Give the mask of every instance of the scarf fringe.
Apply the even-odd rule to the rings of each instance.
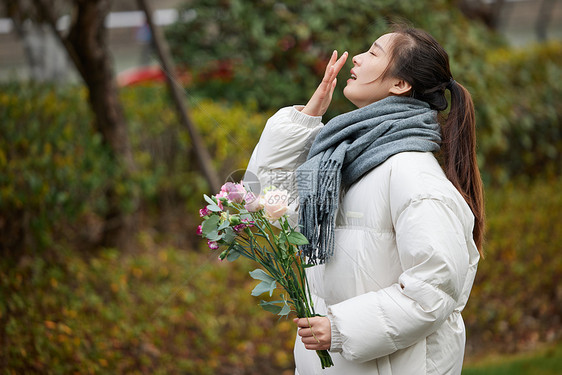
[[[302,246],[303,254],[311,264],[325,263],[333,254],[335,239],[335,230],[334,226],[322,224],[327,223],[334,222],[339,200],[339,193],[341,182],[341,163],[333,160],[327,160],[322,162],[322,166],[318,174],[317,193],[308,195],[300,201],[300,215],[302,226],[302,234],[309,240],[309,244]]]

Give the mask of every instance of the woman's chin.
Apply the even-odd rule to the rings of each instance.
[[[350,87],[349,84],[343,89],[343,94],[348,100],[352,101],[349,96]]]
[[[346,99],[348,100],[354,105],[359,108],[359,106],[355,100],[354,100],[353,96],[350,96],[350,94],[349,89],[348,91],[349,86],[346,86],[343,90],[343,94]]]

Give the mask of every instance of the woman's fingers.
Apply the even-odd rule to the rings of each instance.
[[[347,52],[343,52],[345,53],[336,61],[331,65],[327,71],[327,73],[324,78],[322,83],[325,90],[329,90],[330,98],[331,102],[331,95],[335,89],[337,82],[337,76],[346,61],[348,54]]]
[[[337,59],[337,50],[334,50],[328,63],[325,70],[325,76],[327,75],[329,71],[331,66],[333,66]]]
[[[329,347],[324,346],[326,345],[312,344],[306,344],[304,345],[307,350],[329,350]]]
[[[304,338],[307,337],[313,337],[312,332],[313,331],[309,328],[302,328],[298,330],[298,335]]]
[[[337,75],[345,63],[348,55],[346,51],[340,58],[336,60],[337,54],[335,50],[329,62],[328,63],[322,83],[331,83],[337,76]]]
[[[320,84],[305,107],[303,108],[302,112],[312,116],[322,116],[326,111],[332,99],[332,95],[337,83],[337,75],[345,63],[348,55],[346,51],[338,60],[337,55],[337,51],[334,51],[326,68],[324,76]]]
[[[348,53],[346,50],[342,55],[336,62],[334,65],[335,74],[337,77],[337,75],[345,63],[348,57]]]
[[[348,55],[347,51],[337,60],[337,51],[334,51],[328,64],[325,71],[325,74],[322,81],[323,84],[331,84],[337,76],[339,72],[345,63],[347,59]]]
[[[301,338],[301,340],[307,349],[314,350],[320,350],[329,349],[331,344],[331,328],[329,319],[325,317],[313,317],[309,318],[294,319],[294,321],[297,325],[299,327],[298,334]]]

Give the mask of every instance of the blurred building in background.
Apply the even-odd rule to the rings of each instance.
[[[22,25],[26,30],[25,36],[18,35],[12,21],[2,8],[0,15],[0,81],[33,78],[39,80],[74,81],[78,77],[56,38],[47,27],[43,28],[26,24]],[[513,46],[521,46],[534,42],[552,39],[562,40],[562,0],[461,0],[458,5],[470,17],[480,19],[491,27],[495,28],[508,39]],[[144,16],[138,9],[135,0],[115,0],[112,4],[112,10],[106,21],[109,34],[110,48],[114,58],[114,67],[117,74],[127,75],[127,71],[138,67],[157,63],[151,49],[150,35],[147,31]],[[166,25],[174,22],[180,17],[176,9],[183,1],[179,0],[152,0],[152,7],[156,10],[155,19],[157,24]],[[64,29],[68,24],[68,16],[64,16],[59,19],[59,28]],[[183,17],[196,17],[194,13],[180,16]]]
[[[33,78],[39,80],[73,81],[78,79],[78,75],[56,37],[47,26],[39,27],[28,22],[24,22],[21,27],[25,29],[25,35],[18,34],[14,24],[5,12],[5,9],[0,9],[0,81]],[[150,36],[147,32],[144,14],[138,8],[135,0],[114,0],[112,4],[111,12],[105,21],[116,73],[122,72],[135,67],[157,63],[154,55],[151,51]],[[183,0],[150,0],[155,11],[155,22],[162,26],[175,22],[178,18],[177,8]],[[62,30],[67,29],[69,22],[68,16],[63,16],[58,21],[58,28]]]

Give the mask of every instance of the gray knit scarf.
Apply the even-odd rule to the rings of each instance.
[[[410,97],[391,96],[369,105],[335,117],[324,126],[314,141],[306,161],[296,171],[297,186],[299,194],[299,222],[302,232],[310,243],[300,248],[310,264],[324,263],[333,255],[334,247],[335,216],[337,212],[340,192],[340,188],[349,186],[365,174],[395,154],[406,151],[438,151],[441,139],[436,110],[432,110],[427,103]]]

